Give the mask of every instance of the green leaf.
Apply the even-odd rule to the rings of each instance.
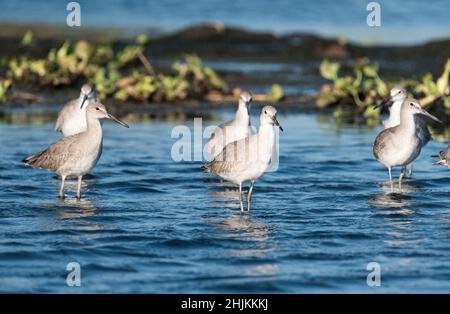
[[[28,46],[32,44],[33,40],[33,32],[31,30],[27,30],[22,39],[21,44],[24,46]]]
[[[267,100],[271,102],[277,102],[281,100],[284,96],[284,92],[282,86],[278,84],[273,84],[275,85],[272,85],[271,89],[268,95],[267,96]]]
[[[364,65],[363,68],[364,75],[369,76],[367,77],[373,78],[378,77],[378,67],[375,65],[371,65],[367,64],[369,65]]]
[[[450,59],[447,59],[447,64],[446,62],[445,68],[442,74],[437,81],[436,86],[437,84],[437,89],[440,95],[444,95],[449,93],[449,84],[450,64]]]
[[[30,70],[35,73],[39,75],[41,77],[45,76],[47,73],[46,64],[45,60],[34,60],[36,61],[31,61],[30,66]]]
[[[364,112],[364,117],[367,118],[378,118],[380,117],[380,113],[381,111],[377,109],[373,109],[375,108],[372,106],[367,106]]]
[[[321,93],[317,96],[316,101],[316,105],[320,108],[324,108],[336,102],[337,101],[337,97],[334,94],[330,93]]]
[[[447,108],[450,108],[450,96],[447,96],[443,97],[444,106]]]
[[[321,76],[325,78],[333,81],[337,79],[338,77],[338,72],[340,67],[339,63],[334,62],[330,62],[326,59],[321,62],[320,67],[321,68],[319,68]]]
[[[0,103],[5,102],[7,99],[7,92],[12,83],[12,81],[8,79],[0,79]]]
[[[141,34],[135,38],[137,39],[135,40],[138,45],[142,46],[146,46],[149,42],[149,38],[148,36],[144,34]]]

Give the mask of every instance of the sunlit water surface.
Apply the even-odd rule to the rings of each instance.
[[[20,162],[22,158],[44,148],[58,137],[50,125],[0,125],[1,156],[0,161],[0,292],[94,292],[165,293],[264,292],[279,293],[312,292],[448,292],[450,288],[450,170],[433,165],[430,156],[445,146],[431,141],[416,162],[413,179],[406,180],[402,194],[388,194],[387,172],[372,156],[371,145],[379,128],[336,127],[333,123],[321,123],[316,115],[288,114],[279,117],[285,130],[280,139],[280,165],[278,171],[267,174],[256,183],[252,211],[241,214],[235,188],[200,170],[201,162],[174,162],[171,157],[173,123],[149,122],[131,125],[129,130],[105,121],[104,152],[91,177],[83,181],[83,200],[75,201],[76,181],[68,182],[65,201],[57,200],[59,181],[52,173],[28,168]],[[381,267],[381,288],[369,288],[366,282],[368,262],[378,262]],[[81,287],[68,287],[66,266],[70,261],[81,264]]]

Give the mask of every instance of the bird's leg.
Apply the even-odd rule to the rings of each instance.
[[[78,183],[77,190],[77,194],[76,196],[79,201],[81,198],[81,190],[82,176],[78,176]]]
[[[388,167],[389,179],[391,190],[392,193],[394,190],[393,184],[392,180],[391,167]]]
[[[239,183],[239,196],[240,204],[241,212],[245,211],[243,209],[243,198],[242,187],[242,183],[243,182]]]
[[[64,199],[65,198],[64,193],[64,187],[66,176],[61,176],[62,179],[59,193],[59,197],[60,199]]]
[[[255,181],[253,179],[251,182],[251,186],[250,186],[247,198],[248,206],[248,211],[250,211],[251,205],[251,201],[252,193]]]
[[[413,166],[413,162],[412,161],[409,165],[409,169],[408,176],[411,177],[412,177]]]
[[[399,188],[401,192],[402,186],[402,180],[405,175],[406,171],[406,166],[402,166],[401,175],[400,173],[399,180]]]

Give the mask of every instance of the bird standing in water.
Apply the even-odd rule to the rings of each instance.
[[[228,144],[212,161],[205,164],[202,169],[208,172],[213,173],[231,182],[239,185],[239,195],[241,212],[243,209],[243,198],[242,185],[244,181],[251,181],[251,186],[247,195],[248,210],[250,210],[252,193],[255,181],[263,175],[266,170],[270,167],[275,147],[275,134],[274,125],[278,126],[282,132],[283,130],[276,117],[277,110],[271,106],[266,106],[262,108],[260,116],[260,126],[257,133],[245,138]]]
[[[406,171],[406,166],[415,160],[420,153],[422,147],[420,139],[416,131],[415,115],[424,115],[440,123],[440,120],[430,114],[422,108],[417,100],[411,99],[407,99],[401,104],[400,117],[400,121],[399,125],[386,129],[379,133],[375,140],[373,147],[373,153],[376,159],[388,169],[391,191],[393,191],[393,186],[391,168],[397,166],[401,166],[402,170],[399,179],[399,188],[401,189],[402,180]]]
[[[128,128],[128,125],[108,113],[104,105],[98,102],[90,102],[86,107],[85,111],[87,127],[85,131],[77,134],[65,137],[52,144],[45,150],[24,159],[23,162],[34,168],[46,169],[54,172],[61,176],[62,181],[59,193],[59,198],[64,199],[64,184],[67,176],[75,176],[78,178],[77,199],[81,199],[81,184],[83,175],[89,173],[92,168],[94,168],[102,153],[103,134],[100,119],[110,119]]]
[[[400,86],[396,86],[390,90],[390,96],[378,105],[374,107],[387,107],[389,110],[389,115],[388,119],[381,121],[385,129],[394,127],[400,124],[401,107],[403,103],[407,98],[407,93],[406,89]],[[425,119],[419,115],[415,116],[416,131],[422,147],[424,147],[431,139],[431,135],[428,129],[427,123]],[[408,176],[412,177],[413,162],[409,166]]]

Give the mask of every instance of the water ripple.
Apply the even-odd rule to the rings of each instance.
[[[171,145],[170,130],[175,125],[168,123],[138,123],[126,131],[106,123],[103,155],[93,173],[85,179],[82,186],[84,198],[80,201],[75,200],[76,180],[67,181],[67,198],[62,201],[57,198],[59,180],[49,172],[30,169],[19,162],[21,158],[44,147],[58,136],[49,125],[39,127],[0,125],[1,143],[4,149],[0,161],[0,276],[2,292],[71,292],[65,285],[67,263],[75,261],[81,264],[83,280],[79,292],[105,293],[118,292],[132,293],[151,292],[185,293],[190,292],[292,292],[371,292],[366,283],[367,263],[374,261],[381,264],[384,280],[379,292],[400,292],[449,291],[450,275],[446,266],[450,257],[450,208],[448,204],[450,173],[448,169],[434,166],[428,156],[442,149],[442,144],[430,142],[415,163],[413,179],[406,179],[402,191],[390,192],[386,170],[373,159],[370,145],[378,129],[354,129],[348,126],[337,132],[329,125],[318,123],[316,115],[298,115],[283,116],[285,131],[280,138],[281,159],[278,171],[266,174],[255,186],[252,212],[240,213],[236,187],[201,171],[199,161],[175,163],[170,157]]]

